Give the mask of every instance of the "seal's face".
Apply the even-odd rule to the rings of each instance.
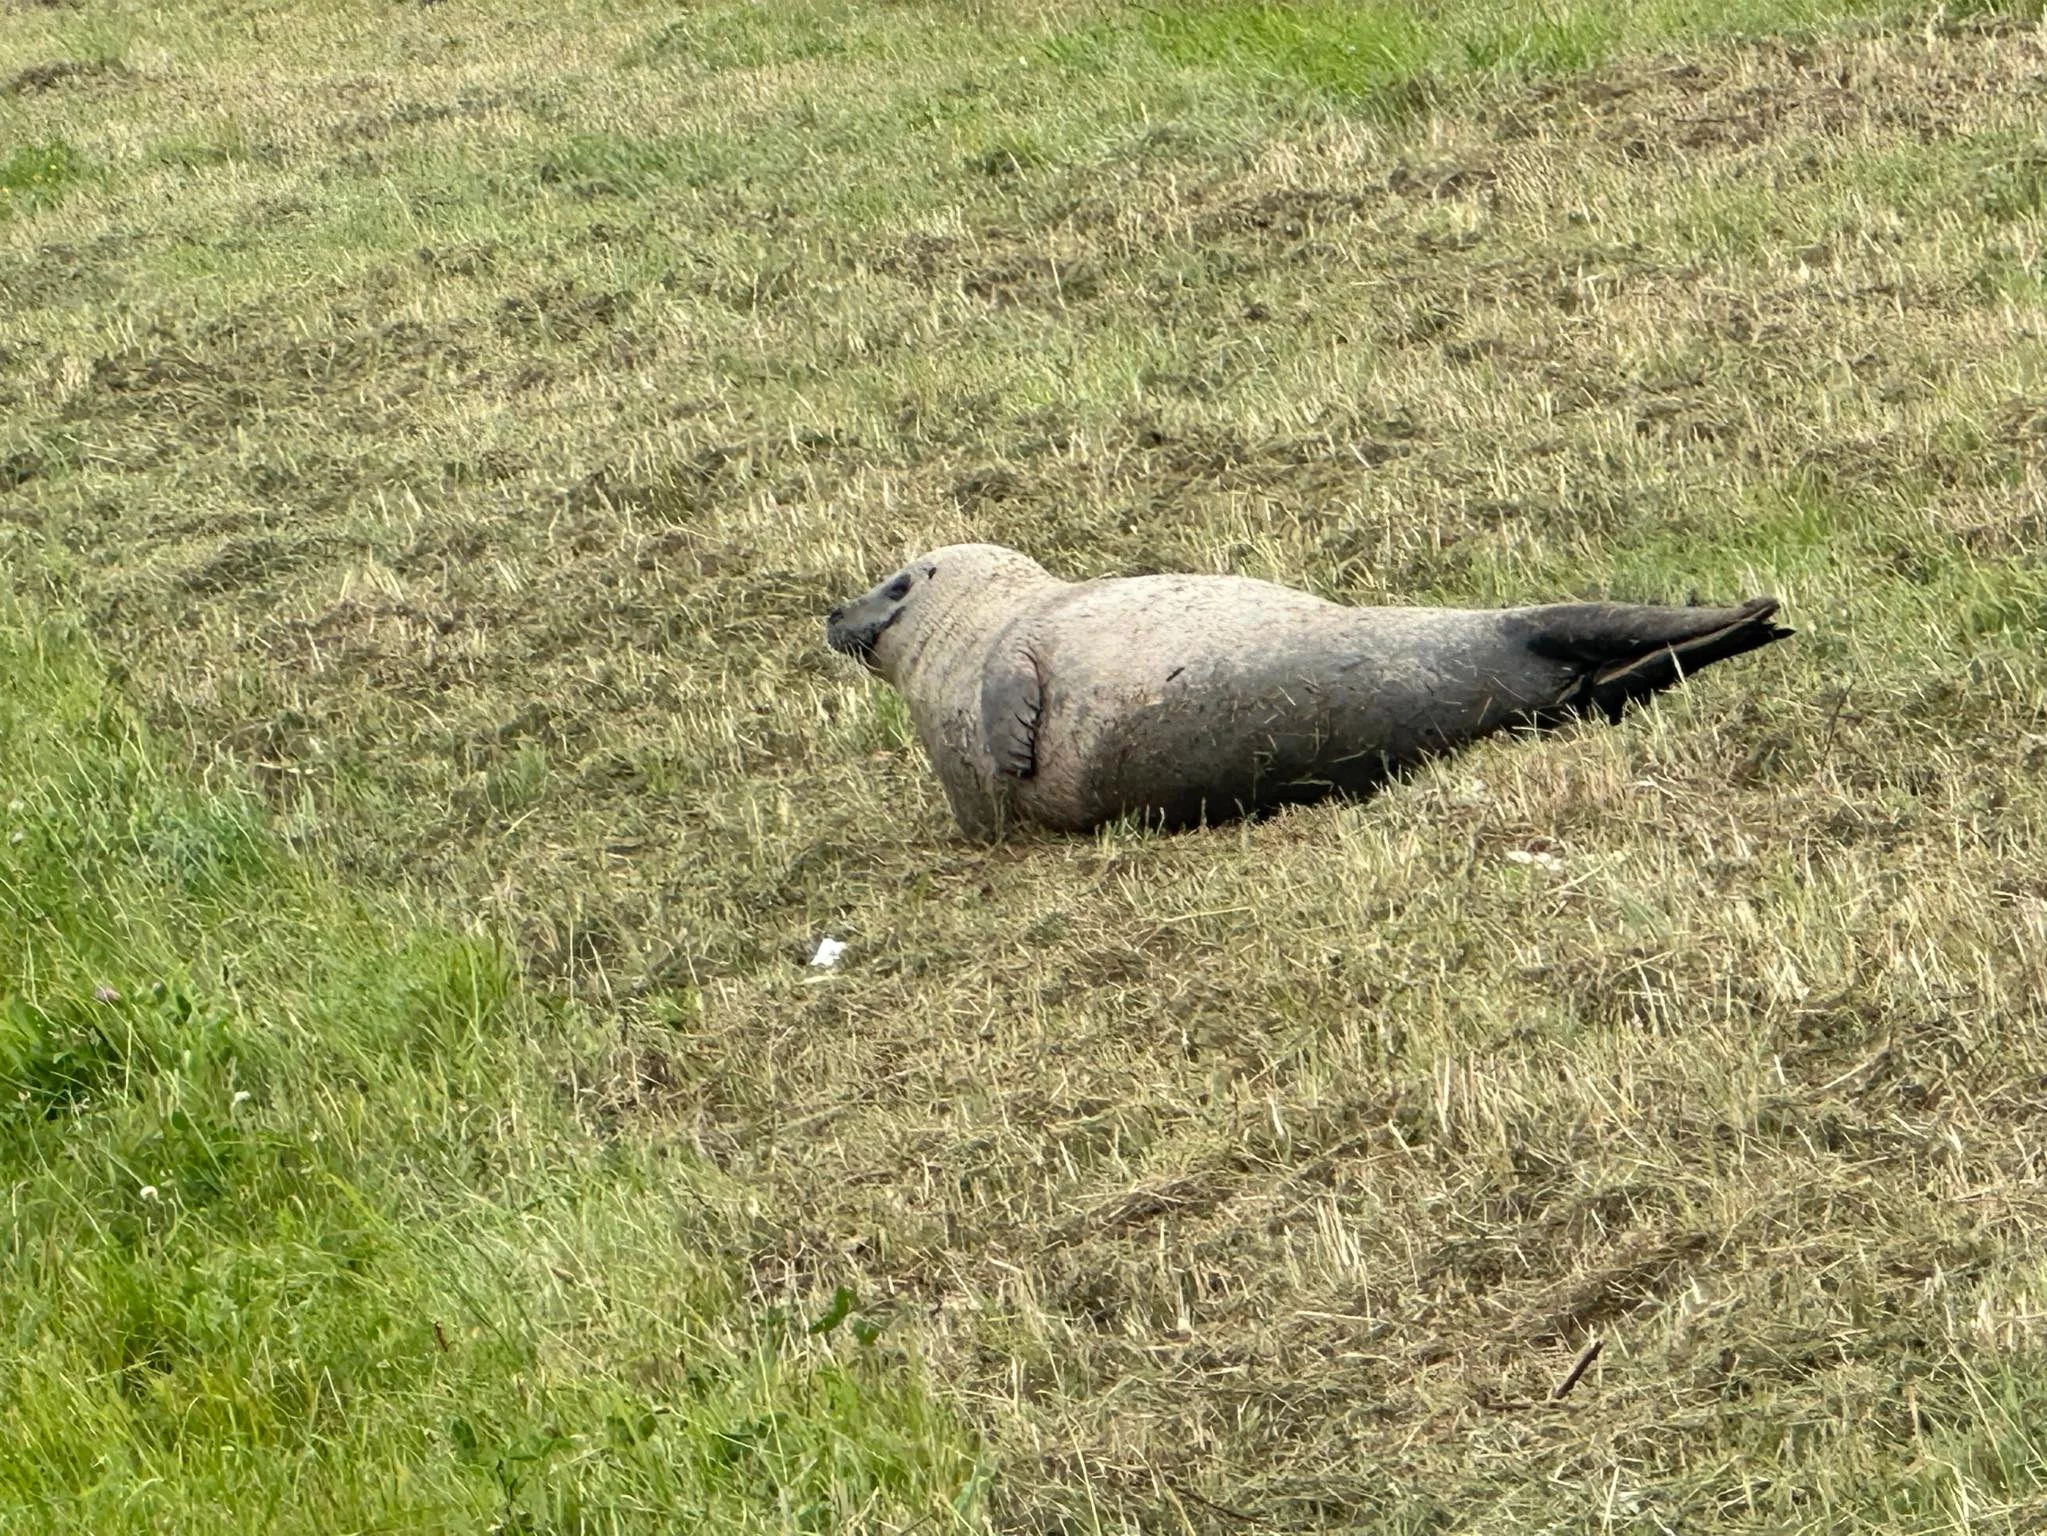
[[[827,640],[832,649],[859,658],[870,670],[881,671],[884,658],[876,653],[884,635],[910,612],[922,590],[938,572],[935,563],[920,561],[906,567],[865,594],[831,610],[827,617]]]
[[[924,553],[865,594],[832,609],[827,617],[827,639],[832,649],[860,659],[870,671],[899,686],[918,677],[943,679],[957,664],[979,665],[973,658],[1014,615],[1017,602],[1041,585],[1059,585],[1038,564],[1017,551],[990,544],[947,545]]]

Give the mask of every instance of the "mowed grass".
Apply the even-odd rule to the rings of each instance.
[[[2047,377],[2047,51],[2034,10],[1759,4],[1740,6],[347,6],[12,9],[0,38],[0,556],[22,598],[85,626],[128,705],[11,618],[23,801],[74,831],[11,848],[10,880],[89,916],[8,951],[19,1114],[14,1297],[65,1296],[8,1346],[22,1520],[376,1524],[926,1526],[979,1519],[1013,1530],[2029,1530],[2047,1516],[2041,1089],[2047,1056]],[[1235,569],[1358,602],[1782,596],[1799,639],[1715,671],[1618,729],[1488,745],[1375,798],[1198,834],[960,845],[895,700],[822,650],[821,611],[922,548],[964,537],[1015,543],[1064,575]],[[824,933],[851,945],[829,977],[803,966]],[[1548,1395],[1593,1340],[1601,1356],[1565,1399]]]
[[[0,1366],[0,1524],[27,1530],[806,1529],[951,1515],[973,1490],[969,1441],[930,1406],[849,1302],[817,1319],[746,1306],[720,1256],[739,1205],[717,1181],[579,1111],[607,1049],[584,1016],[524,997],[496,945],[370,908],[280,852],[246,793],[202,793],[164,765],[83,644],[0,609],[0,906],[0,1161],[10,1198],[1,1283],[9,1326]]]

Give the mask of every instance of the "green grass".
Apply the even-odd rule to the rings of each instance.
[[[577,1013],[528,998],[494,944],[376,910],[284,855],[245,793],[200,790],[163,762],[80,642],[11,608],[0,613],[0,864],[0,1171],[11,1196],[0,1292],[9,1327],[0,1358],[0,1525],[47,1529],[616,1529],[619,1525],[834,1531],[853,1519],[945,1515],[971,1498],[971,1453],[864,1316],[842,1331],[856,1298],[808,1321],[747,1304],[718,1255],[729,1192],[643,1136],[595,1133],[578,1108],[606,1091],[607,1050]]]
[[[0,1404],[15,1524],[656,1529],[2028,1531],[2047,1508],[2039,1066],[2047,1057],[2046,359],[2036,4],[1040,5],[135,5],[12,9],[0,29],[0,164],[65,146],[71,173],[0,220],[0,567],[8,576],[7,911],[11,1338]],[[966,537],[1015,543],[1063,575],[1232,569],[1355,602],[1782,597],[1797,640],[1715,671],[1619,728],[1487,745],[1373,799],[1194,835],[960,844],[898,700],[823,650],[821,612],[920,549]],[[1567,1400],[1546,1396],[1591,1338],[1605,1351]],[[850,944],[829,977],[805,967],[822,934]]]
[[[1625,52],[1744,36],[1802,35],[1849,20],[1906,17],[1911,11],[1876,0],[1754,0],[1702,5],[1695,0],[1616,3],[1592,0],[1556,5],[1471,0],[1417,5],[1319,3],[1315,0],[1244,4],[1196,0],[1191,3],[1113,8],[1112,18],[1081,29],[1055,32],[1045,47],[1062,62],[1105,64],[1131,38],[1172,64],[1190,68],[1211,79],[1244,83],[1290,105],[1321,104],[1377,115],[1404,115],[1431,101],[1462,98],[1512,80],[1550,78],[1594,68]]]
[[[21,145],[0,159],[0,221],[20,212],[51,205],[60,200],[67,185],[79,179],[85,171],[85,161],[78,151],[60,138],[41,143]]]

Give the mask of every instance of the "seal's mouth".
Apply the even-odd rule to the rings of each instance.
[[[835,608],[828,614],[826,624],[828,645],[832,650],[858,659],[871,670],[876,668],[875,646],[880,636],[902,616],[903,607],[898,603],[878,619],[864,622],[849,613],[846,607]]]

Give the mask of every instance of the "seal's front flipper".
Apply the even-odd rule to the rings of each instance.
[[[1036,735],[1042,708],[1042,685],[1037,661],[1026,646],[998,644],[984,672],[981,693],[981,719],[982,733],[997,773],[1027,779],[1034,774],[1037,762]]]

